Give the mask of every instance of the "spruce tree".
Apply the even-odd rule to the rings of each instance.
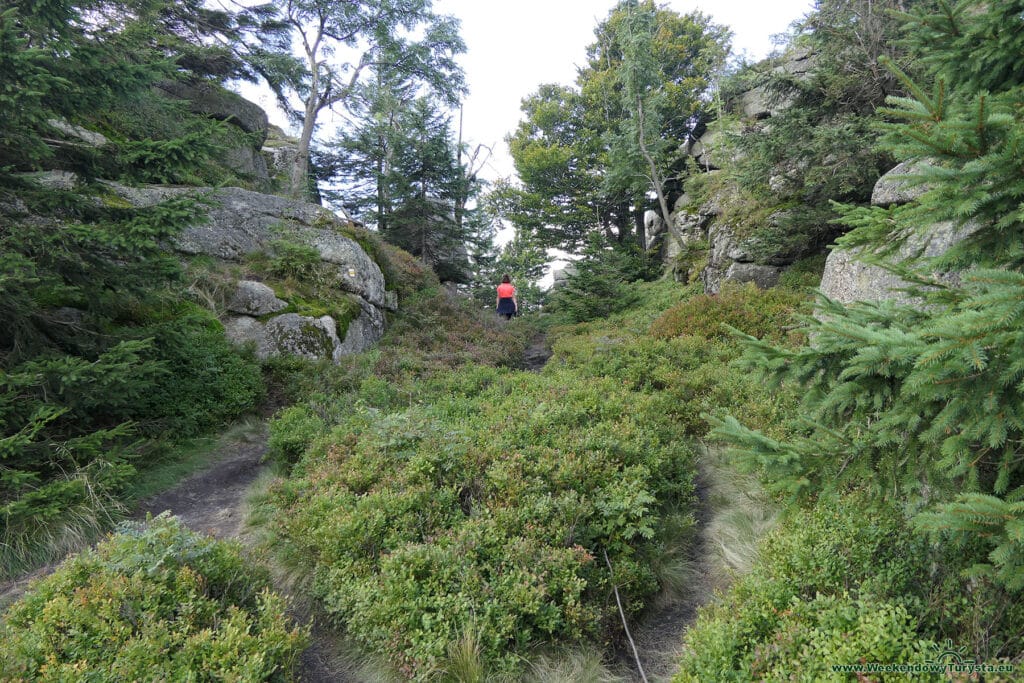
[[[727,415],[714,418],[715,435],[732,443],[743,461],[761,470],[775,489],[798,497],[862,485],[904,501],[922,529],[961,540],[982,537],[991,549],[974,570],[994,577],[1011,591],[1024,588],[1024,285],[1024,151],[1024,97],[1019,68],[1024,3],[965,1],[940,4],[938,13],[903,14],[912,41],[933,67],[933,83],[928,89],[895,69],[912,96],[889,99],[883,144],[898,158],[919,161],[917,180],[929,189],[915,204],[893,209],[839,207],[844,223],[854,229],[841,240],[841,247],[866,249],[879,264],[912,232],[926,236],[936,221],[949,220],[970,235],[942,256],[891,266],[916,281],[917,304],[863,303],[843,306],[822,298],[815,318],[806,319],[807,344],[797,349],[778,348],[749,338],[744,363],[778,382],[795,382],[804,388],[803,413],[808,425],[801,436],[782,443],[748,429]],[[966,268],[958,285],[936,280],[930,273],[952,267]]]
[[[97,148],[60,134],[67,124],[94,123],[147,97],[160,79],[200,77],[173,58],[184,37],[150,18],[160,9],[149,3],[55,2],[17,2],[0,13],[0,318],[4,323],[0,332],[0,577],[57,556],[105,527],[119,510],[124,488],[140,458],[139,439],[192,435],[250,407],[262,390],[257,368],[229,348],[214,318],[188,302],[180,279],[181,263],[165,249],[166,242],[181,229],[200,220],[202,208],[194,199],[179,197],[145,209],[127,208],[94,179],[127,173],[119,163],[133,143],[153,143],[106,130],[117,142]],[[47,185],[34,171],[52,168],[77,170],[73,187],[66,175]],[[206,160],[187,155],[177,160],[163,158],[185,176]],[[191,55],[208,54],[199,43]]]

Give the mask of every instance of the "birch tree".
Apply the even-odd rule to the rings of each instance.
[[[318,120],[323,111],[338,107],[345,108],[361,83],[375,74],[386,73],[392,78],[413,82],[450,105],[456,104],[464,89],[464,75],[454,58],[466,49],[458,31],[459,23],[456,18],[434,14],[431,0],[357,0],[342,2],[327,0],[288,0],[283,10],[284,18],[292,27],[299,41],[304,67],[301,71],[275,80],[271,85],[277,90],[279,99],[297,98],[301,105],[291,113],[301,124],[297,154],[290,173],[290,194],[297,198],[309,195],[308,183],[310,151]]]

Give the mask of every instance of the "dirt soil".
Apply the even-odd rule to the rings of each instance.
[[[220,539],[243,538],[245,517],[245,497],[251,485],[267,467],[261,461],[267,450],[267,437],[265,426],[259,435],[250,439],[224,444],[213,457],[214,463],[208,468],[190,476],[171,489],[140,502],[139,507],[133,518],[144,519],[147,514],[157,515],[168,510],[193,531],[206,533]]]
[[[527,371],[534,372],[539,372],[545,365],[552,355],[552,350],[548,347],[546,335],[541,333],[533,337],[524,354],[523,364],[522,368]]]
[[[688,627],[695,621],[698,609],[712,599],[716,590],[725,586],[725,579],[720,573],[718,564],[713,559],[713,538],[709,532],[711,515],[708,497],[710,488],[707,482],[707,475],[699,470],[695,480],[698,501],[696,512],[696,538],[687,558],[692,574],[684,594],[655,601],[640,618],[636,624],[629,625],[647,680],[668,682],[676,672],[682,651],[683,636]],[[617,670],[627,675],[631,681],[642,681],[637,669],[636,660],[628,642],[623,638],[617,650]]]
[[[267,432],[265,424],[258,434],[252,438],[223,444],[213,457],[214,462],[210,467],[187,478],[173,488],[142,502],[134,518],[143,519],[148,514],[156,515],[168,509],[192,530],[209,534],[220,539],[237,539],[245,543],[253,540],[246,526],[246,499],[252,485],[268,467],[262,460],[267,451]],[[329,629],[313,623],[311,645],[301,654],[297,672],[299,680],[314,683],[344,682],[353,680],[335,664],[338,659]],[[309,616],[304,611],[292,615],[301,623],[309,622]]]
[[[145,519],[147,514],[157,515],[168,510],[192,530],[209,534],[219,539],[238,539],[244,543],[252,539],[245,526],[246,514],[246,498],[252,485],[269,466],[261,461],[267,451],[267,430],[264,424],[259,431],[247,437],[222,443],[211,455],[211,466],[195,473],[170,489],[140,502],[132,519]],[[298,671],[299,680],[315,683],[344,683],[357,680],[335,663],[339,660],[330,632],[320,624],[314,624],[311,646],[301,655]],[[46,576],[55,569],[56,564],[51,564],[13,581],[0,582],[0,609],[16,600],[23,594],[32,580]],[[296,614],[297,621],[308,622],[305,615]]]
[[[266,466],[260,462],[267,449],[267,436],[265,427],[253,437],[224,443],[211,455],[212,466],[196,473],[169,490],[140,502],[132,519],[144,519],[147,514],[156,515],[166,510],[177,516],[191,529],[207,533],[221,539],[242,537],[245,517],[244,502],[248,489]],[[50,574],[59,563],[52,563],[39,568],[22,577],[12,580],[0,582],[0,610],[22,596],[32,581]]]

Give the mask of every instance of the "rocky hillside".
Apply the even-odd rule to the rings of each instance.
[[[397,293],[387,284],[380,265],[367,253],[372,236],[322,206],[273,194],[286,185],[286,167],[295,152],[294,142],[270,124],[263,109],[230,91],[208,83],[194,84],[163,82],[154,91],[183,104],[190,112],[228,125],[227,138],[236,142],[218,155],[217,162],[239,187],[215,187],[174,184],[130,184],[101,178],[92,190],[100,201],[144,209],[174,198],[192,197],[200,201],[204,211],[187,227],[166,243],[188,263],[201,257],[208,277],[217,272],[219,296],[206,301],[220,318],[231,341],[241,344],[253,343],[259,359],[281,354],[338,360],[345,355],[363,351],[381,338],[385,327],[385,311],[397,309]],[[114,145],[103,133],[65,122],[53,122],[62,135],[55,146],[90,146],[101,154]],[[24,177],[45,187],[70,191],[83,187],[83,178],[62,167],[62,154],[53,158],[53,170]],[[304,267],[317,283],[317,298],[300,272],[286,272],[273,264],[289,257],[289,249],[308,261]]]
[[[835,8],[814,13],[781,54],[745,67],[724,80],[717,95],[718,104],[711,121],[699,127],[681,149],[690,157],[689,176],[675,202],[668,226],[653,216],[648,231],[650,245],[661,243],[664,262],[680,281],[701,280],[707,293],[717,293],[725,281],[752,282],[762,288],[774,286],[786,269],[805,258],[827,254],[830,244],[848,229],[841,224],[833,202],[857,206],[887,206],[904,204],[915,196],[895,189],[907,170],[878,146],[879,132],[873,113],[892,95],[901,95],[906,87],[891,73],[878,67],[879,59],[906,63],[906,53],[883,37],[895,30],[895,23],[874,15],[849,18],[870,27],[871,38],[860,41],[841,30],[842,12]],[[826,293],[846,297],[872,297],[871,289],[896,285],[874,270],[851,271],[850,256],[832,256],[825,279]],[[942,237],[934,239],[928,248],[931,254],[949,245]]]

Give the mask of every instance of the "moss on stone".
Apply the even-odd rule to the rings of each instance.
[[[298,355],[329,359],[333,356],[334,346],[327,332],[311,321],[306,321],[296,330],[277,327],[269,330],[268,335],[274,347],[283,350],[287,349]]]

